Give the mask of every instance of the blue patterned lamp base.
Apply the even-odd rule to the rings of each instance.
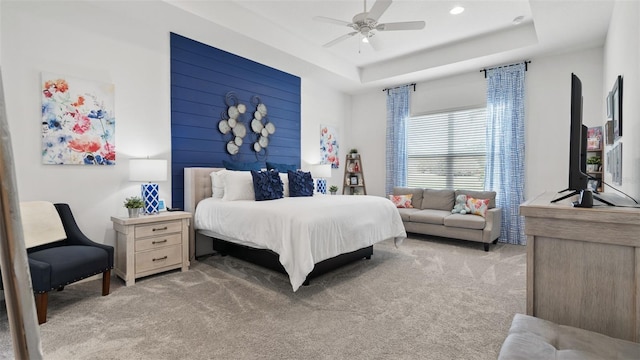
[[[317,179],[316,182],[316,188],[318,193],[326,194],[327,189],[326,186],[326,180],[324,179]]]
[[[144,203],[144,209],[146,214],[157,214],[159,211],[159,185],[153,183],[141,184],[142,196]]]

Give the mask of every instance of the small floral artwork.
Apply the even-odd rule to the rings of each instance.
[[[339,168],[339,146],[337,136],[337,132],[335,128],[331,126],[327,125],[321,125],[320,152],[321,159],[320,164],[331,164],[331,168]]]
[[[114,135],[115,131],[114,98],[114,86],[110,84],[71,78],[66,76],[47,73],[42,73],[42,160],[44,164],[114,165],[116,156]]]

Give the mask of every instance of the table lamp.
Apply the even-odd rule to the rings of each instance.
[[[327,189],[326,182],[326,178],[331,178],[331,164],[317,164],[312,166],[311,171],[314,178],[316,178],[316,191],[319,193],[326,194]]]
[[[130,181],[149,181],[141,185],[141,190],[142,198],[144,201],[144,209],[146,214],[157,214],[159,211],[159,186],[155,181],[167,181],[167,160],[161,159],[150,159],[131,159],[129,163],[130,176],[129,177]]]

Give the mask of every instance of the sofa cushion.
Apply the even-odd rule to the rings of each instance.
[[[412,196],[411,202],[413,207],[417,209],[422,209],[423,193],[423,189],[421,188],[394,187],[393,191],[393,195],[402,195],[411,194]]]
[[[492,191],[483,191],[461,190],[456,190],[455,192],[455,196],[457,196],[461,194],[467,195],[467,197],[472,197],[476,199],[489,199],[489,209],[494,208],[496,207],[496,203],[495,200],[496,196],[496,192]]]
[[[453,227],[471,229],[476,229],[480,230],[484,229],[485,225],[485,218],[479,216],[475,216],[456,214],[451,214],[444,218],[444,225],[449,227]]]
[[[398,211],[401,217],[401,220],[404,222],[410,222],[410,215],[423,210],[412,208],[398,208]]]
[[[421,210],[414,212],[410,213],[409,217],[409,221],[413,222],[443,225],[446,217],[451,215],[450,209],[449,211],[439,210],[433,210],[429,209],[427,210]]]
[[[424,189],[421,209],[433,209],[438,210],[449,211],[449,212],[453,209],[455,201],[455,192],[452,190],[448,190]]]
[[[498,360],[556,359],[560,360],[571,359],[638,359],[640,352],[640,344],[633,342],[611,337],[591,331],[565,325],[559,325],[546,320],[522,314],[516,314],[513,319],[512,325],[499,353]]]

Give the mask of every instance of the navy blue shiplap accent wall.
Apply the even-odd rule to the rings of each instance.
[[[172,207],[183,208],[184,177],[183,173],[184,167],[223,167],[222,160],[245,162],[265,161],[264,156],[256,157],[252,144],[258,139],[251,129],[251,121],[256,108],[251,99],[256,94],[266,106],[268,111],[267,120],[275,125],[276,132],[269,136],[268,155],[266,161],[300,166],[301,143],[300,78],[176,34],[171,32],[170,44],[171,50],[171,87]],[[226,143],[233,139],[232,134],[223,135],[218,129],[218,124],[228,109],[224,98],[228,92],[234,92],[240,102],[247,106],[247,112],[240,119],[248,130],[238,154],[232,157],[226,150]]]

